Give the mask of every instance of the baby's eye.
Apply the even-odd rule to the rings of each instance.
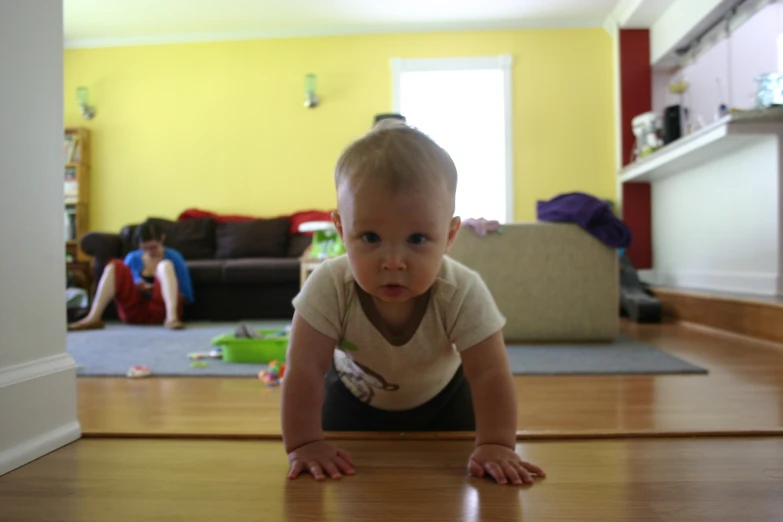
[[[428,239],[425,235],[420,233],[412,234],[409,238],[409,242],[412,244],[417,245],[421,245],[425,244],[428,240]]]
[[[369,232],[362,235],[362,240],[367,243],[372,244],[380,242],[380,238],[379,235],[373,232]]]

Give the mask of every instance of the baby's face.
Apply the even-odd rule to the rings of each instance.
[[[453,241],[459,226],[459,218],[452,218],[453,205],[445,188],[437,188],[393,194],[384,188],[377,186],[364,188],[355,193],[347,187],[341,187],[338,191],[339,212],[335,214],[335,223],[343,239],[351,267],[356,281],[365,292],[384,302],[403,302],[423,294],[432,286],[442,263],[443,256]]]

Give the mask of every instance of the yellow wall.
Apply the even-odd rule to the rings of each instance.
[[[332,37],[70,50],[65,53],[65,124],[88,126],[92,132],[91,229],[112,231],[150,215],[173,218],[184,208],[195,207],[221,212],[271,216],[308,208],[332,208],[335,199],[331,176],[334,162],[344,146],[370,128],[374,114],[392,110],[390,58],[472,56],[513,54],[513,90],[515,181],[515,213],[518,221],[535,218],[535,201],[564,191],[583,190],[604,198],[614,198],[614,159],[612,48],[610,36],[600,29],[568,29]],[[303,109],[303,77],[308,72],[316,72],[322,105],[314,110]],[[76,86],[87,85],[98,115],[85,123],[75,103]]]

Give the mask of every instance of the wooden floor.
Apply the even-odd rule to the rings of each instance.
[[[681,439],[527,443],[517,447],[522,456],[544,467],[549,477],[530,487],[500,486],[487,480],[467,478],[464,467],[472,446],[469,442],[359,441],[343,443],[357,463],[357,475],[338,482],[317,483],[308,476],[294,481],[286,480],[287,462],[279,441],[82,440],[0,478],[0,519],[4,522],[134,522],[150,520],[171,521],[293,522],[298,521],[506,521],[611,522],[710,521],[772,522],[783,520],[783,438],[691,440]]]
[[[520,409],[518,453],[544,468],[548,477],[531,487],[499,486],[487,480],[466,477],[466,463],[473,444],[467,440],[346,440],[337,443],[353,455],[358,474],[339,482],[316,483],[309,476],[295,481],[286,480],[287,462],[279,437],[279,390],[250,379],[78,379],[79,415],[84,432],[94,437],[80,440],[0,478],[0,522],[136,522],[140,520],[314,521],[519,521],[600,522],[721,521],[768,522],[783,520],[783,346],[676,324],[645,326],[624,324],[623,332],[710,370],[709,375],[516,377]],[[193,440],[186,437],[267,439],[263,440]]]
[[[656,288],[655,293],[663,307],[664,314],[675,321],[682,321],[701,325],[772,342],[783,343],[783,298],[779,296],[752,296],[719,292],[697,291],[676,289]]]
[[[710,370],[708,375],[596,376],[515,377],[519,401],[519,434],[521,439],[585,437],[703,434],[732,433],[736,434],[783,433],[783,346],[678,324],[640,326],[625,322],[623,332]],[[143,380],[95,378],[80,378],[78,382],[79,418],[86,435],[185,436],[276,438],[280,436],[279,389],[265,387],[255,379],[195,378],[158,378]]]

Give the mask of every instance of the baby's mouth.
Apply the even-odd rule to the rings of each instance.
[[[390,296],[395,296],[400,294],[404,291],[405,287],[403,285],[395,284],[386,284],[382,286],[384,293]]]

